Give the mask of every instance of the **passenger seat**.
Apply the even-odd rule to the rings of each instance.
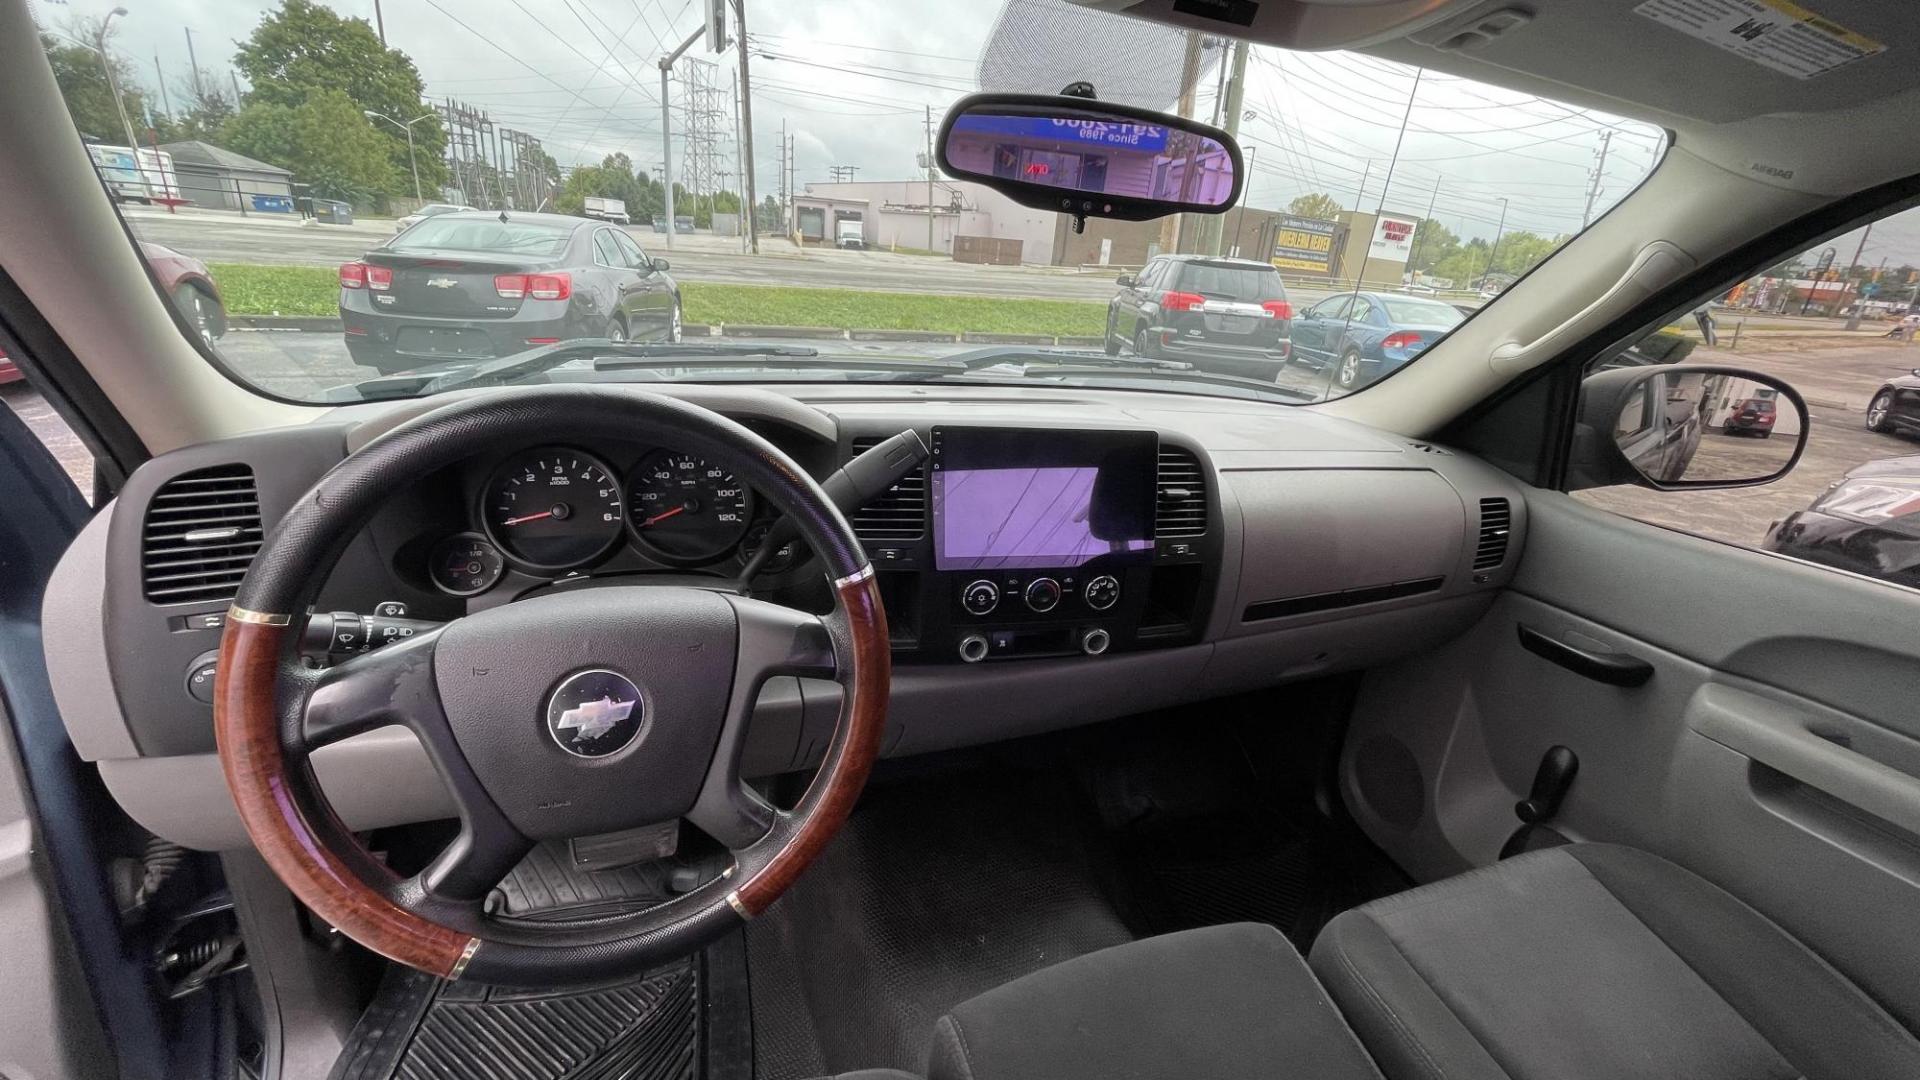
[[[1389,1080],[1912,1080],[1920,1075],[1920,1041],[1818,955],[1737,898],[1670,862],[1637,850],[1612,845],[1580,844],[1538,851],[1372,903],[1341,915],[1326,927],[1311,950],[1311,966]]]

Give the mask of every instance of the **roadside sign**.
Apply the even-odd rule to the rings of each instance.
[[[1303,271],[1330,276],[1333,272],[1334,240],[1340,226],[1336,222],[1281,214],[1276,221],[1275,243],[1271,260],[1277,268]]]

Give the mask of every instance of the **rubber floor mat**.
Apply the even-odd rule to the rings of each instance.
[[[922,776],[902,784],[872,787],[846,827],[791,891],[746,929],[757,1080],[788,1080],[880,1066],[924,1072],[934,1021],[956,1004],[1012,979],[1073,957],[1130,940],[1132,936],[1103,896],[1070,788],[1058,774],[982,770],[957,776]]]
[[[358,1025],[331,1076],[337,1080],[696,1080],[699,1063],[701,982],[698,965],[689,960],[625,983],[567,992],[531,992],[444,981],[407,969],[393,968]]]

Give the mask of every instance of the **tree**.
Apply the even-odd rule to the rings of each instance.
[[[330,91],[347,97],[357,113],[364,110],[381,113],[402,124],[431,111],[421,103],[425,86],[409,56],[383,45],[366,19],[348,19],[310,0],[282,0],[280,8],[265,15],[247,40],[240,43],[233,61],[252,85],[248,103],[300,108],[314,95]],[[447,179],[443,159],[448,138],[437,114],[413,125],[414,156],[423,186],[436,190]],[[384,120],[375,120],[373,130],[383,145],[394,180],[384,194],[412,194],[406,131]],[[269,158],[273,163],[292,168],[286,162]]]
[[[1343,210],[1335,198],[1328,193],[1316,192],[1295,197],[1288,205],[1288,213],[1296,216],[1324,220],[1331,220]]]
[[[369,125],[355,101],[340,90],[322,90],[296,105],[256,100],[235,116],[222,130],[222,143],[234,151],[290,169],[317,197],[359,202],[396,189],[401,182],[389,155],[389,141]]]
[[[193,140],[219,143],[221,130],[236,114],[236,106],[216,82],[206,81],[197,88],[188,83],[174,88],[185,109],[176,115],[157,118],[157,131],[162,142]]]
[[[1409,268],[1430,274],[1434,267],[1457,254],[1461,246],[1460,237],[1438,220],[1429,218],[1421,221],[1417,225],[1413,245],[1413,253]]]
[[[61,37],[42,33],[41,42],[76,129],[83,135],[114,145],[122,144],[127,137],[98,53],[91,43],[99,38],[99,20],[74,19]],[[131,63],[111,50],[112,31],[108,32],[108,62],[113,67],[128,117],[138,123],[145,111],[145,103],[138,91],[131,88],[134,75]]]

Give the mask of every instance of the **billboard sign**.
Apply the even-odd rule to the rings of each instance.
[[[1335,239],[1340,227],[1336,222],[1288,215],[1279,215],[1276,220],[1275,244],[1271,260],[1278,269],[1300,271],[1331,276],[1333,272]]]
[[[1369,258],[1404,263],[1410,261],[1418,219],[1380,214],[1376,221],[1369,249]]]

